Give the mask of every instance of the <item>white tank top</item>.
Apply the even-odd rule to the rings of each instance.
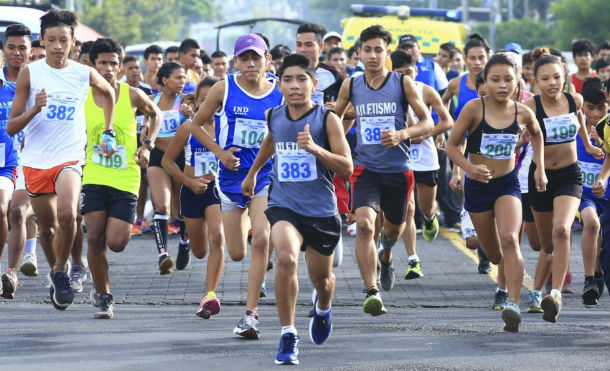
[[[47,94],[47,105],[29,123],[24,130],[26,141],[22,152],[21,163],[25,166],[40,169],[48,169],[69,161],[84,161],[85,157],[86,131],[86,125],[84,113],[84,104],[89,91],[90,68],[68,59],[68,64],[65,68],[57,69],[50,66],[43,59],[27,65],[30,75],[30,88],[25,110],[35,106],[35,95],[44,88]]]
[[[415,171],[434,171],[440,169],[437,150],[435,146],[434,139],[432,136],[420,143],[416,144],[412,143],[410,147],[410,157],[411,169]],[[419,96],[423,99],[423,83],[419,82],[415,82]],[[409,109],[415,119],[417,124],[420,120],[410,106]]]
[[[530,143],[525,147],[525,155],[521,163],[518,173],[518,178],[521,190],[521,193],[528,193],[528,179],[529,169],[532,161],[533,155],[533,150]]]

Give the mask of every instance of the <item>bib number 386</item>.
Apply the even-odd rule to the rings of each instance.
[[[361,117],[359,122],[360,126],[360,132],[363,144],[381,144],[381,140],[382,130],[395,130],[395,120],[394,116],[379,116],[377,117]]]

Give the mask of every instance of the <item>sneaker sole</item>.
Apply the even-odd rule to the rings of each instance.
[[[20,268],[20,272],[29,277],[35,277],[39,275],[36,265],[31,262],[28,261],[23,263]]]
[[[504,307],[501,307],[497,305],[494,305],[492,308],[492,310],[497,311],[503,311],[504,309]]]
[[[420,278],[424,276],[423,273],[421,274],[418,273],[413,271],[409,271],[409,272],[405,274],[405,279],[408,280],[416,279]]]
[[[212,301],[204,303],[203,307],[197,311],[196,315],[204,319],[208,319],[213,315],[220,313],[221,307],[219,302],[215,301]]]
[[[387,311],[383,304],[380,300],[375,298],[371,298],[366,300],[363,306],[363,310],[364,312],[373,316],[378,316],[387,313]]]
[[[171,269],[174,267],[174,263],[173,258],[169,257],[165,259],[159,264],[160,275],[165,275],[170,274],[172,273]]]
[[[543,311],[543,318],[544,320],[552,323],[556,323],[558,314],[557,306],[556,306],[554,301],[551,299],[544,298],[541,303],[541,307]]]
[[[589,305],[589,306],[598,304],[598,300],[599,296],[597,292],[594,290],[589,290],[585,292],[584,292],[582,296],[584,306],[585,305]],[[3,283],[4,285],[4,280]]]
[[[77,286],[71,285],[72,289],[75,293],[81,293],[83,291],[83,287],[82,284],[79,286]]]
[[[277,365],[298,365],[299,363],[299,361],[298,360],[292,361],[278,361],[276,358],[275,363]]]
[[[56,302],[55,295],[55,291],[53,285],[51,285],[50,289],[50,293],[51,301],[56,310],[65,311],[69,305],[60,305],[60,304]]]
[[[253,328],[243,331],[237,327],[233,330],[234,335],[235,334],[241,336],[247,339],[254,340],[258,340],[260,337],[259,332]]]
[[[530,307],[529,309],[528,307],[527,313],[544,313],[544,312],[540,307],[536,307],[534,308]]]
[[[317,345],[320,345],[324,343],[331,336],[332,332],[332,322],[331,325],[330,330],[328,334],[325,339],[319,342],[316,342],[314,339],[312,331],[314,318],[311,318],[310,322],[309,323],[309,335],[311,342]]]
[[[2,297],[6,299],[14,299],[15,288],[14,287],[6,274],[2,274],[1,280],[3,289],[3,291],[0,295]]]
[[[436,230],[436,234],[435,232],[432,236],[427,235],[427,233],[424,229],[423,234],[424,240],[428,242],[434,242],[436,239],[438,235],[438,230]]]
[[[519,326],[521,322],[521,317],[519,313],[513,310],[502,310],[502,320],[505,322],[504,331],[509,332],[517,333],[519,330]]]
[[[94,319],[112,319],[113,317],[113,313],[103,312],[97,312],[95,313],[94,314]]]

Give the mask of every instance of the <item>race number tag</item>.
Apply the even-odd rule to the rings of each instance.
[[[145,116],[143,115],[138,115],[140,116],[136,116],[137,128],[137,132],[141,132],[141,130],[144,124]]]
[[[316,91],[312,93],[311,99],[315,105],[316,104],[322,106],[324,105],[324,93],[322,92]]]
[[[0,168],[4,167],[6,162],[5,156],[6,144],[7,143],[0,143]]]
[[[315,156],[303,150],[276,150],[278,165],[278,177],[280,182],[295,182],[312,181],[317,179],[317,168]]]
[[[382,130],[395,130],[395,116],[379,116],[377,117],[360,117],[360,130],[363,144],[381,144],[381,140]]]
[[[411,162],[416,163],[420,161],[421,160],[424,149],[421,142],[417,144],[411,144],[409,151],[410,151],[410,158]]]
[[[76,108],[79,104],[79,100],[73,97],[57,94],[47,95],[47,105],[44,110],[44,112],[46,119],[59,123],[71,124],[74,123]]]
[[[579,165],[581,169],[582,175],[583,186],[589,188],[593,186],[597,180],[600,174],[602,168],[602,164],[595,163],[583,162],[579,161]]]
[[[482,133],[480,152],[482,155],[491,159],[510,159],[514,154],[516,145],[518,140],[517,135],[511,134],[492,134]]]
[[[92,162],[101,166],[118,170],[122,170],[127,169],[127,157],[126,150],[124,145],[120,145],[116,146],[114,154],[107,158],[104,157],[102,153],[101,145],[94,145],[91,158]]]
[[[163,121],[159,133],[162,134],[173,133],[179,128],[180,124],[180,116],[178,110],[170,110],[166,111],[163,111]]]
[[[573,112],[568,114],[548,118],[544,118],[544,122],[546,133],[546,143],[560,143],[572,140],[576,137],[579,128],[579,124],[576,116]]]
[[[255,120],[251,119],[237,118],[235,123],[233,144],[246,148],[260,148],[262,142],[268,132],[267,124],[265,120]]]
[[[194,160],[195,164],[194,168],[196,177],[211,174],[216,175],[218,171],[218,163],[216,158],[213,152],[205,151],[207,152],[194,152]]]

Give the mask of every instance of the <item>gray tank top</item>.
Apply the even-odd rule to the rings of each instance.
[[[409,140],[402,142],[397,146],[389,149],[382,146],[381,141],[381,131],[386,129],[397,130],[404,129],[406,124],[405,115],[408,108],[402,82],[402,75],[394,72],[389,72],[380,89],[374,90],[369,87],[364,74],[353,78],[350,85],[350,100],[356,111],[356,130],[357,142],[354,161],[355,165],[360,165],[366,169],[381,173],[397,173],[409,170]]]
[[[268,206],[287,208],[298,214],[309,217],[329,217],[337,215],[336,198],[334,191],[333,173],[312,155],[299,147],[296,142],[298,133],[303,131],[306,124],[310,125],[310,133],[315,143],[324,148],[329,148],[325,127],[327,117],[330,112],[327,108],[317,105],[302,117],[293,121],[288,114],[288,106],[285,104],[271,109],[268,118],[268,125],[275,147],[275,152],[269,197]]]

